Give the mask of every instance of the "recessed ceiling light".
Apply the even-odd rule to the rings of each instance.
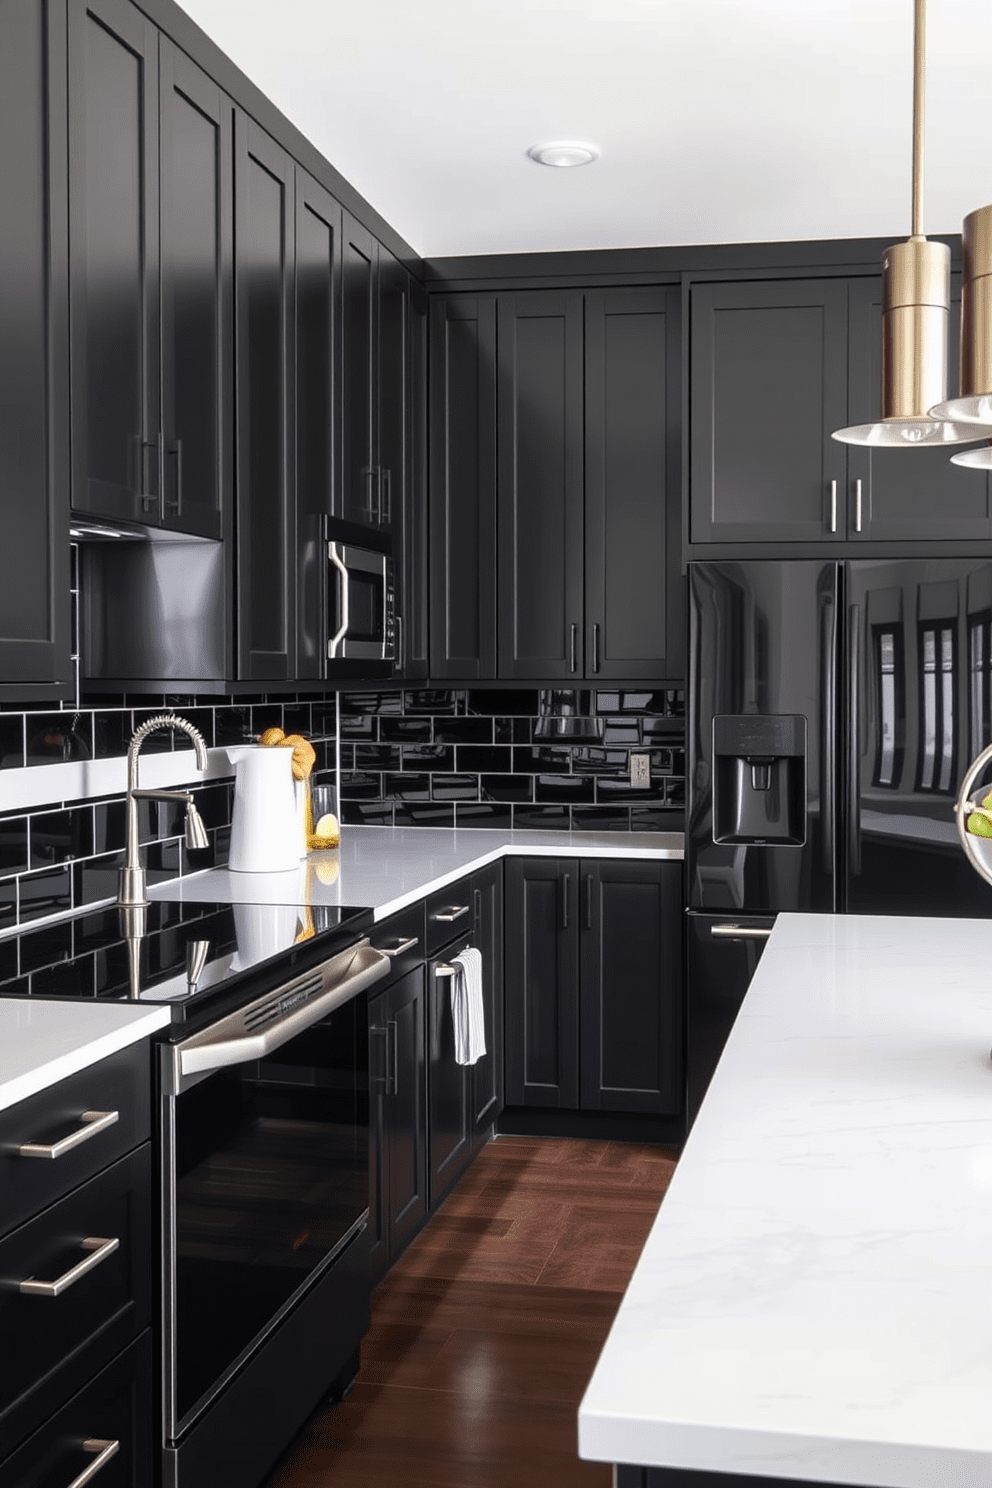
[[[531,147],[527,152],[528,156],[536,162],[543,165],[561,168],[575,167],[587,165],[599,158],[600,151],[593,145],[574,142],[554,142]]]

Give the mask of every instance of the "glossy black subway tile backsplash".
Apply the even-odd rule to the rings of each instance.
[[[382,825],[442,825],[601,830],[682,830],[684,823],[684,696],[681,691],[580,691],[570,695],[525,689],[480,688],[343,692],[339,697],[341,750],[340,796],[343,822]],[[561,724],[547,714],[568,695],[592,737],[542,738]],[[648,756],[650,783],[635,789],[630,783],[632,751]]]

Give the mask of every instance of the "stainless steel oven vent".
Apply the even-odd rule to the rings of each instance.
[[[302,1005],[324,990],[323,973],[319,970],[314,974],[276,992],[268,999],[248,1009],[244,1018],[245,1033],[254,1031]]]

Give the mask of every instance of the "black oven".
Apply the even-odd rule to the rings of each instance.
[[[356,661],[385,673],[395,660],[397,649],[394,574],[389,538],[355,526],[334,520],[329,523],[327,549],[329,570],[328,673],[333,676],[336,663]]]
[[[161,1162],[164,1245],[162,1332],[164,1488],[236,1483],[242,1488],[259,1482],[295,1431],[334,1382],[354,1375],[359,1341],[369,1322],[366,1230],[369,1200],[368,987],[389,971],[389,959],[363,941],[192,1035],[162,1046]]]

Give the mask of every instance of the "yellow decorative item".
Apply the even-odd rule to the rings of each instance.
[[[340,870],[339,859],[335,857],[318,858],[313,860],[313,866],[317,877],[323,885],[331,885],[338,879]]]
[[[260,745],[265,746],[273,746],[282,743],[286,736],[283,730],[278,727],[270,727],[263,731],[259,738]]]
[[[308,831],[307,844],[309,848],[318,849],[337,848],[340,843],[340,831],[337,817],[332,813],[325,813],[319,819],[312,831]]]
[[[281,743],[281,747],[291,747],[293,751],[292,771],[294,778],[298,781],[302,781],[308,778],[316,762],[316,754],[310,742],[299,734],[285,735]]]

